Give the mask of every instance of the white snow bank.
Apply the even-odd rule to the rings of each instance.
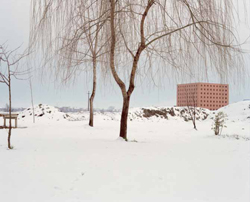
[[[145,107],[141,108],[131,108],[129,111],[129,121],[147,121],[156,122],[168,120],[176,120],[187,121],[191,120],[189,112],[187,107]],[[201,108],[196,107],[196,119],[201,121],[211,119],[220,111],[223,111],[228,116],[227,121],[233,122],[250,121],[250,101],[243,101],[228,105],[216,111],[211,111],[207,109]],[[69,121],[85,121],[89,119],[89,112],[70,113],[66,114],[60,111],[56,108],[52,106],[40,104],[35,107],[35,115],[36,121],[41,122],[51,122],[51,120],[58,121],[66,120]],[[121,112],[94,112],[94,120],[97,121],[101,120],[105,121],[109,121],[113,120],[118,121],[120,120]],[[32,122],[33,116],[33,112],[32,108],[28,108],[19,114],[19,120],[26,122]]]
[[[150,120],[154,121],[155,120],[164,119],[168,120],[175,119],[175,120],[180,119],[187,121],[191,120],[191,118],[187,107],[146,107],[142,108],[134,108],[130,110],[129,115],[130,120],[135,120],[133,119],[140,120]],[[195,111],[196,111],[196,119],[199,120],[206,120],[210,113],[210,110],[197,107]]]
[[[249,121],[250,123],[250,101],[241,101],[236,103],[230,104],[224,107],[219,109],[216,113],[221,111],[226,114],[227,114],[228,118],[228,120],[236,122],[239,121]]]
[[[56,108],[52,106],[41,104],[34,106],[34,112],[36,123],[37,121],[39,122],[43,121],[44,122],[53,120],[54,121],[58,121],[67,120],[69,117],[70,116],[66,114],[62,112],[61,112]],[[28,108],[19,114],[18,119],[21,121],[32,121],[33,117],[33,110],[31,106],[30,108]]]

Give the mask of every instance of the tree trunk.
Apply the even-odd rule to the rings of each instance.
[[[196,123],[196,107],[194,107],[194,112],[193,121],[194,129],[197,130]]]
[[[110,14],[110,19],[111,39],[110,60],[110,66],[112,74],[116,82],[120,88],[123,96],[123,107],[121,116],[120,129],[120,137],[121,137],[127,141],[127,125],[128,113],[129,109],[130,97],[135,87],[134,82],[140,56],[143,50],[146,48],[144,32],[144,23],[148,12],[152,5],[153,5],[154,1],[148,1],[148,4],[142,16],[141,22],[140,24],[141,42],[139,46],[135,55],[131,54],[133,55],[133,64],[130,76],[130,81],[128,91],[126,91],[126,87],[124,82],[121,80],[116,71],[115,66],[114,57],[115,59],[116,36],[115,15],[115,7],[116,1],[114,0],[110,0],[111,5]]]
[[[197,130],[195,119],[194,119],[193,123],[195,131],[196,130]]]
[[[93,104],[95,96],[96,88],[96,57],[94,54],[93,59],[93,86],[92,93],[90,99],[90,113],[89,122],[89,126],[93,127],[94,123],[93,124],[94,120],[93,109]]]
[[[29,83],[30,87],[31,99],[32,109],[33,113],[32,111],[33,115],[33,123],[35,123],[35,115],[34,108],[33,95],[32,84],[31,79],[30,77]]]
[[[123,98],[123,105],[121,117],[120,126],[120,137],[121,137],[127,141],[127,128],[128,116],[129,108],[130,100],[130,96],[126,96],[128,97]]]
[[[127,121],[129,105],[129,96],[128,96],[126,91],[126,87],[124,83],[120,78],[117,73],[115,68],[115,64],[114,60],[115,56],[116,38],[115,19],[115,0],[111,0],[110,3],[111,3],[110,16],[110,22],[111,36],[111,40],[110,59],[110,66],[112,74],[116,82],[120,88],[123,96],[123,106],[120,124],[120,137],[125,138],[123,139],[127,140]]]
[[[219,127],[217,126],[215,126],[215,135],[218,135],[219,133]]]
[[[8,140],[8,148],[11,149],[12,149],[11,142],[11,132],[12,128],[11,121],[11,110],[12,106],[11,97],[11,84],[10,71],[9,73],[9,87],[8,85],[9,89],[9,125]]]

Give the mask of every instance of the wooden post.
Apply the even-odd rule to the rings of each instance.
[[[17,116],[15,119],[15,128],[17,128]]]
[[[6,128],[6,118],[4,116],[4,128]]]

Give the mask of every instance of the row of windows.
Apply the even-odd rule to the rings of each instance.
[[[227,88],[227,85],[216,85],[206,84],[202,84],[201,87],[203,86],[206,87],[216,87],[223,88]]]
[[[178,89],[178,91],[193,91],[194,92],[198,90],[196,89]]]
[[[184,102],[184,104],[188,102],[186,101],[178,101],[179,104],[183,104]],[[196,103],[198,103],[196,101],[192,102],[194,101],[189,101],[189,104]]]
[[[216,95],[214,94],[219,95],[223,95],[225,94],[223,93],[218,93],[220,94],[216,93],[204,93],[206,92],[202,93],[201,91],[201,94],[206,94],[210,95],[208,94],[213,95],[211,94]],[[226,96],[228,94],[226,93],[225,93]]]
[[[227,96],[227,93],[204,93],[206,92],[202,93],[201,91],[201,94],[208,95],[214,95],[225,96],[223,95]],[[195,95],[196,97],[197,93],[195,92],[193,93],[178,93],[178,97],[179,96],[185,95],[183,96],[191,95]]]
[[[209,101],[203,100],[205,101],[201,100],[201,102],[204,102],[203,105],[205,102],[210,103],[223,103],[227,104],[227,101]],[[179,104],[183,103],[187,103],[187,101],[178,101]],[[193,101],[191,101],[190,100],[190,104],[194,102]],[[196,102],[195,100],[194,103],[195,102]]]
[[[226,105],[201,105],[200,107],[210,108],[210,110],[215,110],[221,107],[224,107]],[[188,106],[186,105],[178,105],[181,106]]]
[[[203,88],[205,89],[201,88],[201,90],[208,91],[226,91],[227,93],[227,89],[223,90],[225,89],[207,89]]]
[[[197,94],[197,92],[182,92],[184,93],[178,92],[178,94]]]
[[[210,99],[214,98],[212,99],[227,99],[227,97],[209,97],[211,98]],[[200,98],[210,98],[208,97],[204,96],[202,97],[202,96]]]
[[[180,96],[176,98],[179,100],[194,99],[197,99],[197,96]],[[207,99],[211,98],[209,99],[226,99],[224,100],[229,99],[225,96],[221,97],[213,97],[209,96],[211,97],[207,96],[208,97],[204,96],[200,96],[200,99],[204,98],[202,99],[204,99],[208,98]]]
[[[184,102],[188,99],[185,99],[178,98],[178,101],[183,102]],[[193,101],[193,99],[197,100],[197,98],[190,97],[188,98],[190,101]]]
[[[208,105],[205,104],[200,106],[203,107],[223,107],[225,105],[212,105],[206,104]]]
[[[183,99],[190,98],[194,99],[192,98],[197,98],[197,96],[191,96],[185,95],[187,96],[178,96],[178,99]]]
[[[227,101],[213,101],[215,100],[211,101],[213,100],[208,101],[204,100],[205,101],[201,100],[200,102],[206,102],[210,103],[208,102],[213,103],[211,102],[216,103],[227,103]]]
[[[182,87],[197,87],[197,84],[186,84],[182,85],[179,86],[178,84],[177,87],[181,88]]]

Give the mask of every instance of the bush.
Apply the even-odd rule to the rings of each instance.
[[[220,135],[222,131],[223,127],[227,127],[225,125],[225,118],[228,116],[222,112],[220,112],[216,114],[214,120],[212,127],[213,132],[214,130],[215,135]]]

